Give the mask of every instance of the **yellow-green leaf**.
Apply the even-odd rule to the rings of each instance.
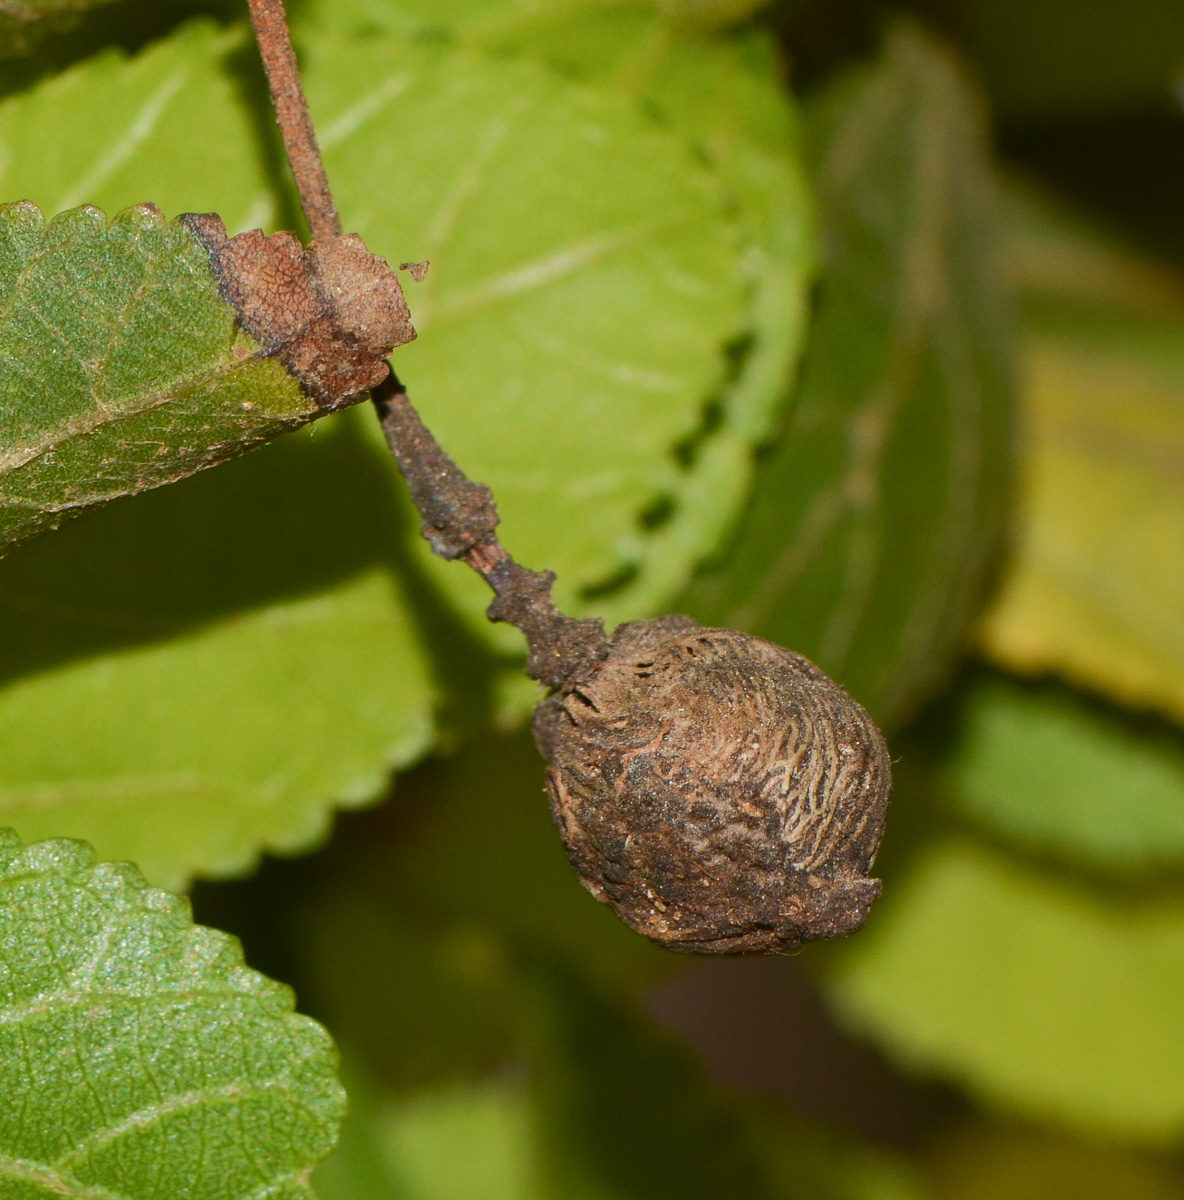
[[[921,857],[908,877],[895,880],[865,930],[848,945],[829,984],[830,994],[851,1025],[873,1036],[908,1066],[952,1078],[989,1103],[1106,1136],[1167,1142],[1184,1134],[1184,1026],[1178,997],[1184,994],[1184,898],[1177,893],[1140,901],[1112,896],[1048,877],[966,843],[940,842]]]
[[[1184,719],[1184,406],[1184,281],[1018,198],[1011,205],[1010,260],[1025,301],[1024,429],[1021,495],[1012,567],[983,627],[983,645],[995,662],[1026,672],[1053,671],[1122,702]]]

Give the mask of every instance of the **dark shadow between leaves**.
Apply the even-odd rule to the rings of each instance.
[[[0,562],[0,685],[70,662],[169,639],[233,615],[320,592],[369,568],[385,564],[399,579],[417,626],[428,644],[442,691],[442,719],[463,729],[487,721],[497,663],[447,603],[409,548],[416,525],[393,464],[363,433],[354,416],[330,420],[182,482],[112,504],[27,545]]]
[[[66,662],[167,639],[231,615],[323,590],[377,563],[392,561],[409,517],[398,501],[391,468],[348,422],[336,422],[309,435],[295,435],[185,481],[115,503],[36,540],[0,562],[0,683]]]
[[[165,36],[186,19],[205,15],[226,23],[244,18],[246,9],[242,0],[123,0],[119,3],[103,5],[86,13],[68,30],[47,34],[31,55],[0,61],[0,99],[34,85],[44,79],[68,69],[104,49],[119,48],[130,54],[137,53],[150,43]]]

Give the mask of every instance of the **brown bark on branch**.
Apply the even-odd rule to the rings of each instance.
[[[491,620],[512,623],[526,635],[529,653],[527,674],[550,687],[573,686],[587,677],[610,650],[601,621],[578,621],[561,613],[550,598],[555,575],[531,571],[515,562],[502,547],[495,532],[499,519],[490,489],[470,481],[443,450],[422,423],[393,374],[373,397],[389,444],[423,519],[423,531],[436,553],[447,559],[460,559],[484,577],[497,596],[487,612]],[[253,24],[287,152],[314,242],[333,243],[342,236],[342,226],[322,161],[293,50],[282,0],[248,0]]]
[[[303,210],[314,241],[328,241],[344,232],[329,185],[301,81],[282,0],[248,0],[252,23],[265,68],[288,158],[294,174]]]
[[[529,657],[526,673],[550,688],[572,687],[588,678],[610,651],[602,621],[571,619],[556,608],[550,595],[555,578],[553,572],[536,572],[517,564],[500,543],[496,533],[499,518],[490,488],[469,480],[422,422],[394,374],[372,394],[392,453],[407,482],[422,521],[422,533],[437,554],[446,559],[460,559],[480,574],[497,594],[487,613],[491,620],[514,624],[527,638]]]

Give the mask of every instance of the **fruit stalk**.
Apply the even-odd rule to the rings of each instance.
[[[422,520],[421,530],[437,555],[449,560],[460,559],[484,578],[497,596],[487,612],[491,620],[514,624],[526,637],[529,653],[526,674],[551,688],[573,687],[588,677],[610,650],[601,620],[577,620],[562,613],[552,601],[553,572],[535,572],[515,562],[495,535],[499,518],[490,488],[471,481],[444,451],[413,408],[394,374],[372,394],[391,452],[405,478]]]
[[[881,885],[868,877],[880,840],[891,787],[887,748],[870,717],[840,686],[800,655],[741,632],[704,628],[687,616],[623,623],[608,640],[600,620],[575,620],[552,603],[553,573],[531,571],[514,561],[497,538],[498,515],[490,489],[467,478],[422,422],[392,373],[371,394],[390,447],[422,518],[422,532],[438,556],[467,563],[496,593],[487,615],[518,626],[529,644],[527,674],[552,689],[533,717],[536,743],[548,762],[547,791],[571,864],[584,886],[639,932],[666,947],[712,953],[778,952],[809,939],[847,934],[862,926]],[[250,0],[277,110],[311,229],[345,243],[320,160],[279,0]]]
[[[554,574],[529,570],[514,561],[495,535],[499,517],[489,488],[471,481],[442,449],[417,414],[393,373],[372,397],[394,458],[403,474],[422,518],[424,535],[442,558],[462,560],[488,582],[496,597],[489,610],[490,620],[512,623],[524,633],[529,647],[527,674],[550,688],[573,686],[588,676],[609,650],[601,621],[572,619],[558,610],[551,599]],[[286,149],[299,192],[301,204],[314,241],[331,242],[344,231],[323,164],[294,53],[282,0],[248,0],[252,21]]]

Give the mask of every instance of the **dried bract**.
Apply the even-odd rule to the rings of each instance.
[[[341,236],[303,248],[290,232],[266,236],[257,229],[229,239],[220,217],[208,214],[190,214],[181,219],[209,251],[211,268],[225,299],[237,309],[240,325],[261,343],[265,353],[277,357],[327,412],[352,404],[389,376],[386,358],[393,349],[416,336],[398,279],[383,258],[371,254],[357,235]]]
[[[881,836],[890,790],[890,766],[885,742],[869,716],[845,691],[805,658],[772,643],[730,630],[705,628],[685,616],[624,624],[615,632],[610,653],[586,683],[553,694],[535,711],[535,739],[550,764],[546,779],[554,814],[573,866],[585,886],[645,937],[675,949],[720,953],[767,952],[791,949],[808,939],[846,934],[862,926],[881,883],[868,877]]]

